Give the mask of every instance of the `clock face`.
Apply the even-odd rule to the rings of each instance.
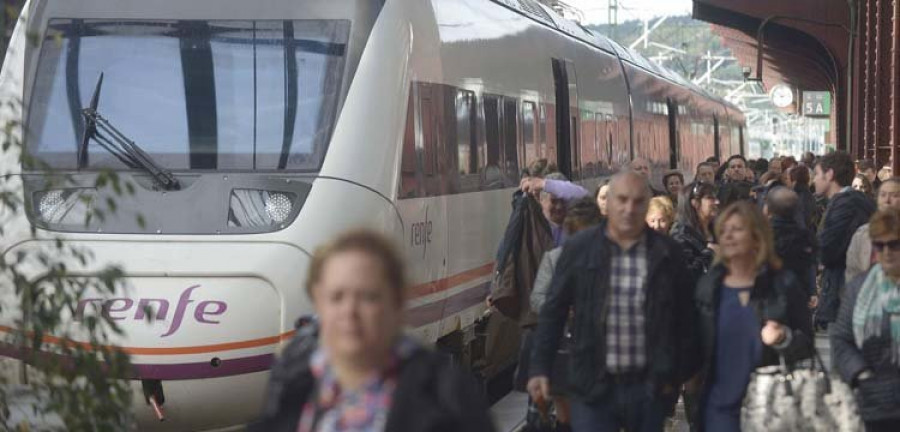
[[[771,93],[771,98],[773,103],[776,107],[783,108],[790,106],[793,102],[793,92],[791,88],[784,84],[774,87]]]

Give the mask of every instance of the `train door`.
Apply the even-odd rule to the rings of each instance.
[[[667,98],[667,105],[668,119],[669,141],[670,154],[669,169],[677,169],[681,155],[680,156],[677,129],[677,113],[678,109],[677,104],[671,98]]]
[[[718,117],[714,115],[713,119],[714,137],[714,154],[717,160],[722,161],[721,150],[719,144],[719,124]]]
[[[557,117],[557,163],[561,172],[574,181],[579,178],[580,161],[578,144],[579,136],[579,115],[577,93],[577,80],[574,65],[568,61],[557,59],[553,59],[552,63],[554,76]]]

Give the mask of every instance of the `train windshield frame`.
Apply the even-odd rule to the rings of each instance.
[[[51,19],[41,48],[29,110],[25,146],[27,153],[54,169],[77,169],[77,152],[86,126],[82,110],[88,106],[99,74],[105,74],[98,110],[166,169],[174,171],[212,170],[298,172],[315,172],[320,169],[336,122],[344,80],[350,30],[350,20],[163,20]],[[95,142],[89,144],[86,170],[131,169]]]

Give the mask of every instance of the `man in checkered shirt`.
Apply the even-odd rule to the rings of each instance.
[[[695,282],[687,268],[680,248],[674,241],[647,228],[645,218],[651,193],[645,179],[634,172],[624,172],[613,177],[608,193],[608,223],[583,231],[568,240],[558,261],[547,298],[541,310],[536,334],[528,389],[535,400],[550,398],[550,373],[569,310],[574,309],[572,328],[574,344],[571,350],[567,388],[571,390],[571,424],[574,431],[662,431],[665,417],[676,395],[675,390],[699,369],[699,358],[694,328],[693,294]]]
[[[606,357],[606,369],[613,373],[630,373],[642,370],[646,366],[645,327],[646,319],[644,309],[647,274],[647,252],[645,235],[643,235],[629,247],[623,247],[612,241],[609,246],[611,253],[610,292],[606,337],[607,352]]]

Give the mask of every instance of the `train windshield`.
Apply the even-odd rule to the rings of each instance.
[[[56,169],[76,169],[77,155],[85,130],[84,107],[88,107],[101,72],[104,77],[96,111],[167,170],[256,170],[317,171],[321,166],[336,118],[343,80],[350,23],[344,20],[244,21],[157,20],[152,21],[51,19],[42,47],[31,100],[26,147],[31,155]],[[92,139],[87,147],[87,168],[126,169],[125,163]]]

